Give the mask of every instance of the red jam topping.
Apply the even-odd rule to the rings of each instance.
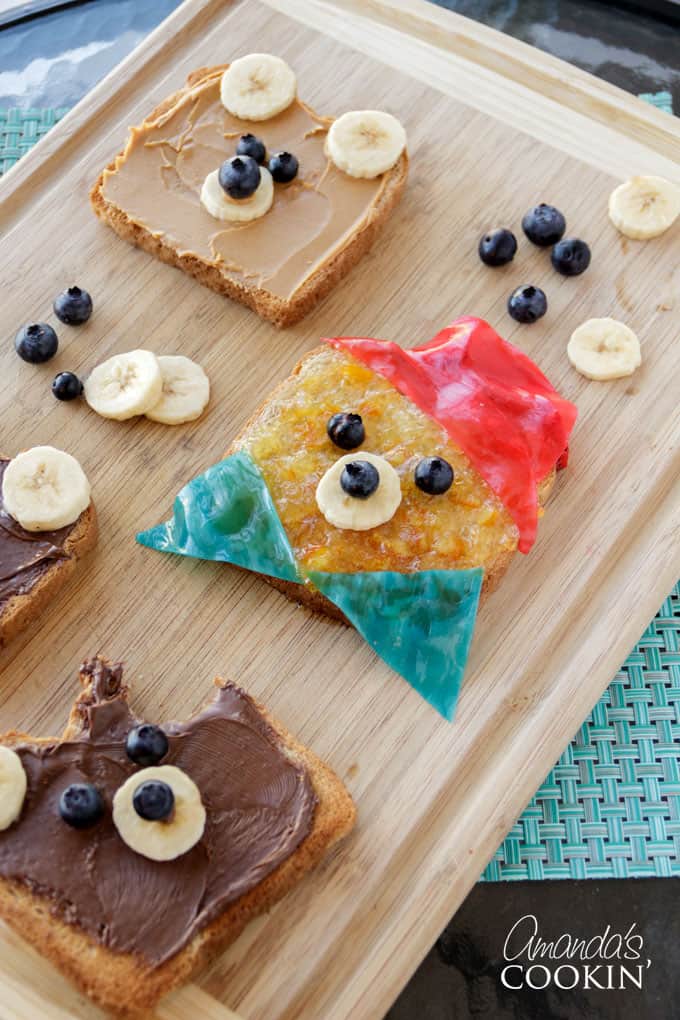
[[[461,317],[427,343],[406,351],[393,342],[359,338],[326,338],[326,342],[362,362],[387,379],[422,410],[440,424],[509,511],[519,530],[519,551],[527,553],[535,541],[538,512],[537,487],[564,454],[577,413],[575,406],[561,397],[529,357],[503,339],[486,322],[474,317]]]

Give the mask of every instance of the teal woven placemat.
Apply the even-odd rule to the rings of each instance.
[[[0,175],[8,170],[67,112],[67,108],[22,110],[15,108],[7,110],[0,108]]]
[[[526,879],[680,876],[680,587],[676,587],[628,659],[490,862],[481,879],[488,881]],[[61,109],[23,110],[0,110],[0,173],[7,171],[66,111]],[[648,98],[659,108],[671,113],[669,93],[660,93]]]

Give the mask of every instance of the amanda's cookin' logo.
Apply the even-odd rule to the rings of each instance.
[[[533,914],[526,914],[513,925],[505,940],[503,954],[505,962],[501,974],[501,982],[506,989],[517,991],[527,988],[541,990],[553,985],[560,989],[621,990],[629,988],[643,989],[643,972],[652,965],[650,959],[643,959],[644,942],[634,922],[625,933],[613,932],[609,924],[604,931],[589,939],[576,937],[567,932],[560,934],[557,938],[547,941],[540,935],[538,920]]]

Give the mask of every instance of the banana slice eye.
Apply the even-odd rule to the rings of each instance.
[[[402,496],[399,476],[393,467],[382,457],[369,453],[362,453],[360,457],[350,454],[340,458],[330,467],[317,486],[316,495],[317,504],[326,521],[336,527],[347,530],[364,531],[380,526],[391,519],[400,505]]]
[[[204,830],[206,814],[197,785],[177,766],[166,765],[142,769],[129,777],[117,791],[113,800],[113,821],[122,839],[133,851],[154,861],[165,861],[174,859],[189,851],[200,839]]]
[[[4,746],[0,746],[0,831],[7,829],[18,819],[22,809],[27,787],[27,777],[20,756],[11,748]]]

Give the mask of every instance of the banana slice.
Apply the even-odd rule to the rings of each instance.
[[[125,420],[135,416],[144,414],[158,403],[162,394],[162,376],[158,360],[154,354],[145,350],[136,350],[128,353],[115,355],[95,368],[84,384],[84,395],[90,407],[103,417],[118,420]]]
[[[624,235],[633,239],[648,239],[664,233],[673,223],[680,213],[680,187],[666,179],[656,176],[635,176],[615,189],[611,194],[609,200],[609,216],[615,227]]]
[[[200,198],[201,202],[209,214],[218,219],[239,223],[246,222],[259,218],[267,213],[271,207],[274,195],[273,180],[269,171],[264,167],[260,167],[260,183],[251,197],[246,199],[232,199],[219,184],[219,169],[208,174],[203,184]]]
[[[26,530],[32,532],[56,530],[74,523],[90,503],[91,495],[89,482],[78,461],[69,454],[49,446],[40,446],[21,453],[10,462],[5,471],[2,482],[2,496],[6,511]]]
[[[641,354],[639,341],[634,332],[623,323],[611,318],[589,319],[573,332],[567,347],[567,352],[570,362],[576,370],[587,378],[599,381],[611,380],[631,375],[641,363]]]
[[[17,820],[21,812],[27,788],[27,778],[19,755],[9,747],[0,746],[0,831],[5,830]]]
[[[359,531],[369,530],[385,523],[393,517],[402,499],[400,479],[394,468],[383,457],[362,451],[340,457],[328,470],[319,482],[316,492],[316,501],[325,519],[331,524],[341,529]],[[366,461],[377,469],[379,480],[377,489],[366,499],[354,497],[346,493],[341,486],[341,476],[346,465],[358,461]]]
[[[233,116],[246,121],[262,121],[273,117],[288,107],[295,98],[297,90],[296,76],[288,64],[280,58],[269,54],[253,53],[233,61],[222,75],[220,92],[222,104]]]
[[[393,116],[385,112],[369,110],[347,112],[333,122],[327,135],[326,148],[327,154],[337,167],[351,176],[362,178],[375,178],[395,165],[406,145],[406,133],[401,123]]]
[[[113,799],[112,812],[113,821],[122,839],[133,851],[154,861],[166,861],[174,859],[189,851],[201,838],[205,824],[206,814],[197,786],[180,768],[170,765],[145,768],[131,775],[116,792]],[[155,780],[169,785],[174,796],[174,812],[168,820],[152,821],[142,818],[135,809],[133,802],[135,792],[141,784]]]
[[[184,356],[157,356],[162,376],[162,395],[159,401],[146,415],[150,420],[170,425],[182,424],[197,419],[203,412],[208,403],[210,392],[210,384],[207,375],[199,365]]]

